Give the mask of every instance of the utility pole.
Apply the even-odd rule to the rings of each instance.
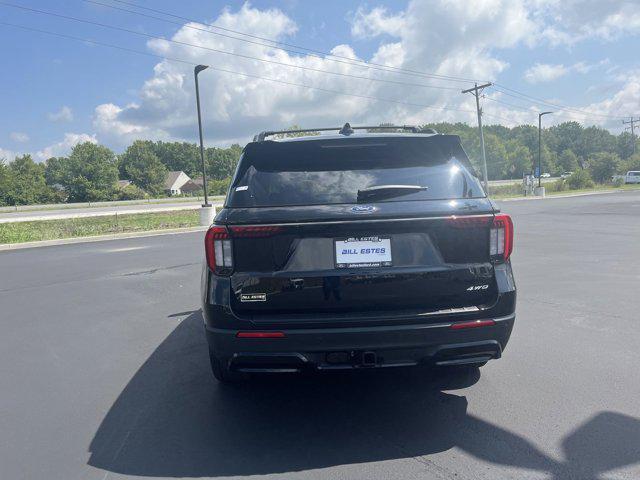
[[[541,186],[541,178],[542,174],[541,161],[541,117],[544,115],[553,113],[554,112],[546,111],[548,112],[543,112],[539,113],[538,118],[539,118],[538,127],[538,141],[538,188],[542,187]]]
[[[493,84],[489,82],[479,86],[476,82],[473,88],[467,89],[462,91],[461,93],[471,93],[475,96],[476,102],[478,120],[480,139],[482,153],[483,165],[483,181],[485,192],[489,193],[488,192],[488,180],[487,167],[486,156],[483,132],[482,121],[482,110],[479,103],[479,95],[483,89],[492,85]]]
[[[637,153],[636,152],[636,143],[634,129],[634,125],[636,122],[640,122],[640,118],[634,119],[634,117],[630,117],[630,121],[625,121],[623,120],[622,124],[630,124],[631,136],[633,150],[633,154]],[[628,126],[627,129],[629,128]]]

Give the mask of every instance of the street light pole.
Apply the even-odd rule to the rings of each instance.
[[[541,177],[542,173],[541,164],[541,117],[544,115],[554,113],[552,112],[549,111],[545,112],[539,113],[538,118],[539,122],[538,123],[538,130],[539,136],[538,134],[539,139],[538,144],[538,186],[540,189],[541,185]]]
[[[206,65],[197,65],[194,69],[196,95],[197,111],[199,131],[200,149],[201,163],[203,179],[204,201],[203,207],[212,207],[208,200],[206,173],[205,161],[204,156],[203,135],[201,117],[201,111],[199,93],[198,74],[209,67]]]

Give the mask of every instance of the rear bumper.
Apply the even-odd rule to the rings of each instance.
[[[500,357],[509,339],[515,319],[515,313],[494,319],[495,325],[456,330],[451,328],[452,322],[445,323],[380,326],[278,330],[284,334],[284,338],[236,338],[238,330],[214,328],[206,326],[207,339],[212,353],[230,366],[231,370],[249,372],[295,372],[305,370],[333,370],[420,365],[425,364],[445,365],[482,363]]]

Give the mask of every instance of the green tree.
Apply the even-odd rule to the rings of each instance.
[[[595,185],[590,175],[588,170],[584,169],[579,169],[566,179],[567,185],[572,189],[578,189],[591,188]]]
[[[154,153],[169,171],[183,171],[192,178],[198,175],[201,170],[201,164],[199,148],[196,144],[184,142],[163,142],[159,141],[153,144]]]
[[[575,172],[579,167],[578,157],[572,150],[567,148],[568,149],[563,150],[558,160],[558,165],[562,172],[569,172],[567,171]]]
[[[591,178],[597,182],[607,182],[613,175],[617,173],[620,168],[620,158],[615,153],[605,152],[598,152],[589,158],[587,165],[587,168],[590,174]]]
[[[569,150],[576,152],[584,132],[584,128],[578,122],[573,121],[569,122],[566,122],[553,126],[548,129],[553,135],[552,141],[550,143],[551,147],[558,153]]]
[[[130,200],[143,199],[149,196],[141,189],[133,184],[131,184],[124,187],[118,189],[116,194],[118,200]]]
[[[594,126],[592,126],[584,129],[579,142],[574,151],[578,156],[584,159],[589,159],[595,154],[601,152],[607,152],[614,153],[616,150],[616,139],[611,133],[604,129]]]
[[[640,153],[636,153],[628,158],[622,162],[619,167],[619,173],[625,173],[628,171],[640,171]]]
[[[506,143],[505,147],[507,154],[507,162],[508,178],[522,178],[523,175],[531,171],[532,157],[530,150],[526,146],[522,145],[516,140],[510,140]]]
[[[15,205],[24,205],[50,202],[54,197],[52,190],[46,184],[44,172],[44,164],[39,164],[34,162],[30,155],[24,155],[16,158],[10,163],[8,168],[11,179],[11,187],[8,193],[8,203]]]
[[[616,152],[620,158],[625,159],[629,158],[633,155],[634,145],[634,141],[637,143],[636,139],[632,137],[630,132],[623,132],[616,138]],[[640,150],[640,145],[636,145],[636,151]]]
[[[0,206],[9,205],[9,193],[13,188],[12,181],[12,177],[8,167],[4,162],[4,159],[0,159]]]
[[[500,140],[497,135],[490,133],[485,133],[484,135],[488,177],[489,180],[506,178],[508,173],[508,162],[506,150],[504,145]]]
[[[114,196],[118,173],[116,159],[114,153],[107,147],[86,142],[74,146],[70,155],[62,164],[59,174],[60,183],[69,195],[69,201],[74,202],[111,200]]]
[[[242,151],[242,149],[239,145],[235,144],[228,148],[207,148],[205,152],[205,162],[207,166],[207,172],[210,178],[217,180],[222,180],[233,176]]]
[[[131,180],[136,186],[152,195],[159,195],[164,189],[164,184],[167,173],[167,169],[155,154],[152,142],[144,141],[136,141],[119,157],[118,167],[122,178]]]
[[[64,157],[52,157],[45,161],[45,175],[46,183],[50,186],[58,185],[62,185],[63,172],[67,167],[68,159]]]

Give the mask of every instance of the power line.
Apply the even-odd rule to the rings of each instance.
[[[508,96],[519,99],[526,99],[538,104],[552,107],[563,111],[582,114],[586,116],[595,116],[616,119],[620,119],[624,116],[619,116],[604,114],[600,114],[572,107],[569,107],[540,99],[518,91],[497,83],[495,83],[496,90]]]
[[[518,105],[488,96],[489,95],[483,95],[483,99],[494,102],[525,112],[531,112],[531,107],[527,107],[520,105]],[[565,114],[559,113],[555,113],[555,117],[571,118],[575,118],[575,115],[584,116],[592,116],[588,114],[578,114],[570,112],[565,111],[560,109],[561,112],[566,112]],[[502,92],[497,90],[495,92],[504,94],[506,92]]]
[[[359,98],[403,105],[442,111],[455,111],[467,113],[475,113],[471,110],[460,109],[447,107],[439,107],[378,97],[367,95],[348,93],[336,90],[329,89],[277,79],[270,78],[258,75],[210,66],[211,70],[252,78],[258,79],[280,84],[299,87],[343,96]],[[125,52],[132,53],[195,66],[196,63],[177,58],[164,56],[107,43],[60,33],[7,22],[0,22],[0,25],[8,26],[58,37],[99,46],[117,49]]]
[[[71,16],[13,4],[0,1],[0,5],[23,10],[32,13],[46,15],[114,30],[158,40],[169,42],[179,45],[202,49],[213,52],[266,63],[320,73],[328,74],[348,78],[361,79],[376,82],[415,87],[440,89],[443,90],[457,90],[459,88],[435,85],[405,82],[379,78],[362,76],[340,72],[331,71],[267,59],[257,57],[191,43],[170,39],[166,39],[162,37],[103,23]]]

